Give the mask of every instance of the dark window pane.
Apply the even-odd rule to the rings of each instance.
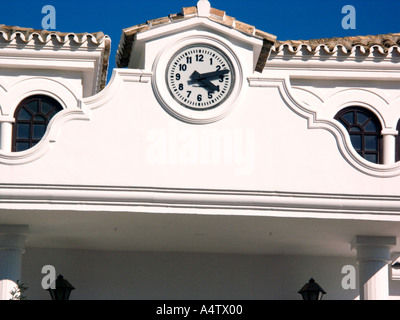
[[[349,124],[353,124],[354,122],[354,112],[349,112],[344,114],[343,114],[342,118]]]
[[[365,145],[365,150],[374,151],[378,151],[378,137],[375,135],[368,135],[364,137],[364,143],[365,141],[364,147]]]
[[[53,117],[54,116],[60,111],[56,109],[54,109],[50,111],[47,115],[49,122]]]
[[[353,147],[357,150],[362,150],[362,137],[361,135],[357,135],[351,134],[350,136]]]
[[[49,113],[54,107],[55,106],[51,104],[46,101],[42,101],[41,110],[42,113],[45,114]]]
[[[33,139],[41,139],[43,136],[46,130],[47,125],[45,124],[34,124],[33,127]]]
[[[377,132],[378,130],[377,126],[372,119],[364,126],[365,131],[368,132]]]
[[[21,124],[17,124],[17,139],[29,139],[30,137],[30,124],[26,124],[20,123]]]
[[[18,115],[18,120],[30,120],[32,116],[25,108],[22,108]]]
[[[33,120],[35,122],[46,122],[46,118],[41,115],[36,115]]]
[[[352,126],[354,127],[351,127],[349,131],[352,132],[362,132],[361,128],[360,128],[356,126]]]
[[[374,163],[378,163],[378,162],[377,158],[378,160],[377,154],[366,154],[365,153],[364,158],[367,160]]]
[[[39,112],[38,108],[39,104],[39,101],[37,100],[33,100],[35,101],[32,101],[28,103],[27,102],[26,108],[30,110],[32,114],[35,114]]]
[[[347,129],[348,125],[348,124],[343,121],[342,119],[338,119],[341,124]]]
[[[369,118],[370,117],[365,114],[360,112],[358,112],[357,115],[357,123],[360,125],[364,124]]]
[[[28,142],[17,142],[16,145],[16,151],[23,151],[30,148],[30,146]]]

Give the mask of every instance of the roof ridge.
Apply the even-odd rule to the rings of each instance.
[[[393,47],[400,47],[400,33],[386,33],[388,34],[365,35],[337,37],[321,38],[305,40],[294,40],[276,41],[273,50],[280,51],[285,46],[290,46],[294,51],[298,51],[300,47],[305,46],[315,52],[319,47],[325,47],[329,52],[333,52],[339,46],[343,47],[347,52],[351,52],[355,47],[361,47],[365,53],[369,52],[371,48],[378,47],[384,53],[388,53],[388,50]]]
[[[17,37],[19,37],[22,41],[27,42],[31,41],[34,36],[37,36],[42,43],[46,43],[50,41],[54,35],[60,43],[65,43],[72,37],[77,43],[81,44],[85,42],[90,38],[95,44],[100,44],[110,38],[101,31],[92,33],[87,32],[83,33],[63,32],[29,28],[17,26],[9,26],[2,24],[0,26],[0,33],[5,41],[11,41]]]
[[[123,31],[117,52],[116,63],[119,68],[128,66],[132,44],[133,43],[137,33],[143,32],[157,27],[187,19],[198,17],[205,17],[210,20],[218,23],[242,33],[264,40],[270,45],[276,41],[276,36],[266,32],[256,29],[256,27],[237,20],[233,17],[227,15],[225,11],[210,7],[209,13],[207,16],[199,15],[199,10],[197,6],[193,6],[189,7],[183,7],[179,13],[171,14],[167,16],[150,20],[148,20],[144,23],[123,29]]]

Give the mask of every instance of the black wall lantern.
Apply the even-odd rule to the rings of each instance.
[[[308,283],[303,286],[298,292],[302,295],[304,301],[305,300],[321,300],[323,295],[327,293],[317,284],[313,278],[311,278]]]
[[[60,274],[56,280],[55,287],[55,289],[50,288],[46,289],[50,292],[51,298],[53,300],[68,300],[70,295],[71,291],[75,289],[68,281],[64,279],[62,275]]]

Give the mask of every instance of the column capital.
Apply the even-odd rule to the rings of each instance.
[[[396,236],[366,236],[358,235],[353,239],[352,244],[352,250],[354,247],[357,251],[357,261],[365,261],[369,260],[374,261],[384,261],[385,263],[389,263],[391,259],[390,254],[391,247],[396,246]]]
[[[384,135],[391,135],[395,136],[399,133],[398,132],[396,129],[390,128],[384,128],[383,130],[382,128],[381,134]]]
[[[28,234],[29,232],[29,226],[27,225],[23,225],[5,224],[0,224],[0,234]]]
[[[0,123],[14,123],[15,121],[15,117],[14,119],[13,115],[0,115]]]
[[[397,242],[396,241],[396,237],[394,236],[372,236],[356,235],[352,242],[352,248],[359,246],[367,245],[368,246],[395,246]]]
[[[29,227],[26,225],[0,225],[0,280],[4,280],[6,279],[11,280],[15,282],[21,279],[21,275],[22,255],[25,250],[25,242],[29,232]],[[0,299],[6,298],[0,291]]]
[[[25,241],[29,232],[29,227],[26,225],[0,225],[0,250],[8,249],[12,249],[19,250],[24,253],[25,245]]]

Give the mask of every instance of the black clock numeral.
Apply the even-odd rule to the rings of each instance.
[[[202,100],[202,94],[198,94],[197,99],[197,101],[201,102]]]
[[[210,65],[213,65],[213,60],[214,59],[210,58]]]
[[[186,63],[188,64],[192,64],[192,58],[193,57],[189,56],[187,57],[186,58]]]
[[[179,71],[186,71],[187,69],[187,65],[185,64],[179,64]]]
[[[181,76],[178,72],[176,75],[176,79],[178,82],[181,78]]]
[[[187,98],[189,98],[192,92],[193,91],[187,91]]]
[[[219,65],[216,66],[216,71],[220,71],[221,70],[221,66]]]
[[[179,84],[179,89],[181,92],[184,88],[183,84],[181,84],[183,83]]]
[[[208,99],[212,99],[213,97],[213,93],[212,92],[208,92]]]
[[[196,61],[199,62],[203,62],[204,60],[204,55],[200,54],[196,54]]]

